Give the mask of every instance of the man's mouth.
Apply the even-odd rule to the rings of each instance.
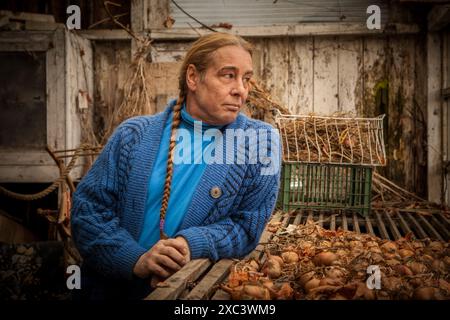
[[[240,109],[240,105],[236,104],[225,104],[226,107],[230,110],[235,111],[239,111]]]

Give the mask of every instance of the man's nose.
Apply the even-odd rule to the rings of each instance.
[[[247,91],[247,89],[244,84],[243,79],[239,79],[239,77],[235,82],[232,92],[233,95],[238,95],[242,97],[244,97]]]

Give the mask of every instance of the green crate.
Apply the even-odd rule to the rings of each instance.
[[[372,168],[367,166],[332,164],[328,164],[296,162],[297,163],[283,163],[282,169],[280,191],[278,199],[278,207],[285,211],[293,209],[333,210],[337,209],[346,210],[354,210],[366,217],[370,212],[371,203]]]

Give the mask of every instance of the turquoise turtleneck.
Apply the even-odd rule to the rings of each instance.
[[[187,112],[185,102],[181,110],[181,120],[177,134],[177,143],[174,152],[174,165],[170,196],[164,224],[164,231],[170,238],[177,233],[186,213],[194,193],[207,164],[202,159],[203,152],[208,152],[207,148],[212,146],[214,139],[203,141],[203,132],[208,129],[222,127],[209,125],[203,122],[196,120]],[[168,153],[172,122],[173,115],[170,115],[166,121],[161,141],[153,169],[150,176],[144,214],[144,223],[139,240],[139,244],[145,248],[151,248],[160,238],[159,228],[160,218],[160,211],[166,174]]]

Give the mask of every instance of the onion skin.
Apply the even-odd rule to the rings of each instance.
[[[410,257],[414,256],[414,252],[410,250],[406,249],[402,249],[398,251],[399,255],[403,258],[406,259]]]
[[[322,265],[328,266],[332,265],[334,261],[338,260],[338,256],[335,254],[331,252],[322,252],[320,253],[314,257],[313,261],[315,265],[319,266]]]
[[[281,259],[283,258],[277,255],[272,255],[269,257],[269,261],[271,259],[275,260],[279,263],[280,267],[283,267],[284,263],[283,259]]]
[[[270,294],[267,288],[258,286],[259,285],[244,285],[243,292],[245,294],[253,298],[265,300],[270,300]]]
[[[304,287],[305,290],[307,294],[308,293],[312,290],[320,286],[320,280],[316,278],[313,278],[307,282]]]
[[[315,273],[314,271],[310,271],[303,274],[299,277],[298,283],[303,287],[304,287],[306,283],[314,277]]]
[[[265,265],[263,269],[263,273],[269,277],[270,279],[274,279],[280,277],[281,273],[281,267],[277,261],[278,260],[273,259],[269,259]]]
[[[295,263],[299,261],[299,257],[297,253],[292,251],[287,251],[289,252],[283,252],[282,254],[282,258],[283,260],[286,264]]]
[[[436,298],[437,288],[431,287],[422,287],[416,289],[413,294],[413,299],[418,300],[435,300]]]

